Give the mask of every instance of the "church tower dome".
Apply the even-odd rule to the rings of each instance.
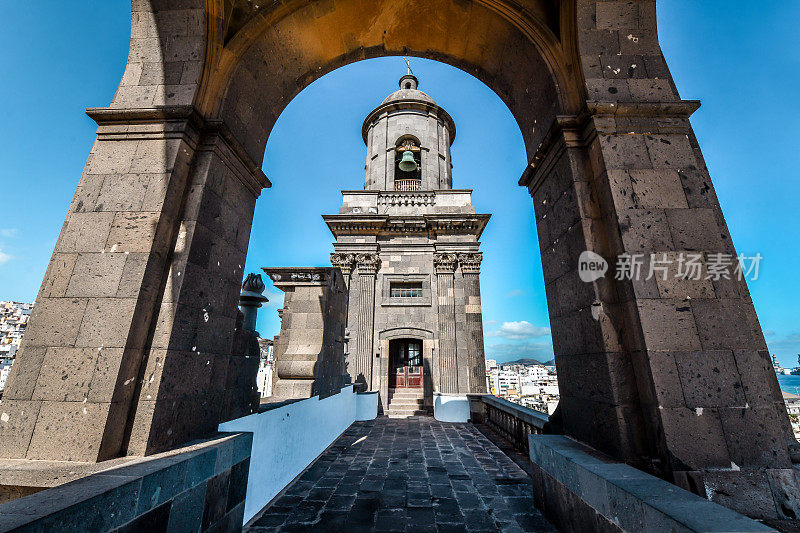
[[[433,98],[418,89],[418,79],[411,74],[406,74],[399,79],[399,89],[387,96],[380,105],[367,116],[362,127],[362,134],[367,150],[365,190],[440,190],[452,188],[452,168],[450,147],[455,138],[456,131],[454,121],[446,111],[437,105]]]

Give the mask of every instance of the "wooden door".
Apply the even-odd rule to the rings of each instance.
[[[402,339],[394,342],[392,353],[392,371],[389,377],[389,388],[421,388],[423,385],[423,371],[421,349],[421,341],[414,339]]]

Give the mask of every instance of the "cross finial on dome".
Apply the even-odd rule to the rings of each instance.
[[[418,86],[418,80],[413,74],[408,58],[403,57],[404,62],[406,63],[407,69],[407,74],[401,77],[399,81],[399,85],[401,89],[409,89],[416,90]]]

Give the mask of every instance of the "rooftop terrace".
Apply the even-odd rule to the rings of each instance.
[[[511,532],[556,530],[534,507],[530,477],[470,423],[442,423],[432,418],[416,417],[407,419],[379,418],[373,421],[354,423],[307,469],[250,522],[247,532],[281,531],[496,531]]]

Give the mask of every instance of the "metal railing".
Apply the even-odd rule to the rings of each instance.
[[[418,179],[396,179],[394,182],[396,191],[418,191],[422,190],[422,180]]]
[[[480,396],[484,409],[484,422],[510,442],[515,448],[527,456],[529,451],[528,446],[528,435],[533,434],[543,434],[545,426],[549,421],[549,415],[520,405],[489,394]]]

